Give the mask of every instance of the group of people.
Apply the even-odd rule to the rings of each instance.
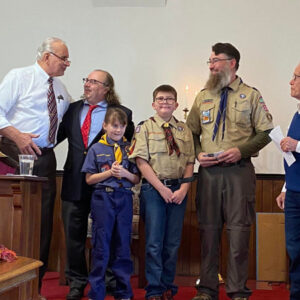
[[[151,300],[172,300],[178,289],[174,282],[178,249],[180,242],[188,191],[193,178],[195,157],[199,162],[196,202],[201,238],[201,263],[200,280],[194,300],[218,300],[219,249],[222,229],[225,223],[229,246],[226,285],[226,293],[233,300],[247,300],[252,293],[247,287],[250,228],[255,216],[255,173],[251,160],[270,140],[268,135],[273,127],[271,115],[259,91],[245,84],[237,74],[241,53],[230,43],[218,43],[214,45],[208,62],[210,75],[204,88],[197,96],[185,124],[172,116],[178,106],[176,89],[168,84],[161,85],[154,89],[152,107],[156,114],[134,127],[131,110],[121,104],[115,90],[113,77],[105,70],[94,70],[84,80],[84,98],[71,104],[71,97],[59,79],[70,65],[68,49],[64,41],[57,38],[47,38],[38,49],[37,62],[31,66],[12,70],[5,77],[0,86],[0,150],[16,161],[19,153],[31,154],[36,157],[33,174],[49,178],[42,188],[42,209],[40,258],[44,264],[40,271],[39,290],[46,270],[50,245],[55,194],[56,159],[53,148],[67,138],[68,152],[64,169],[61,198],[62,202],[62,212],[67,248],[67,263],[65,272],[70,288],[66,300],[78,300],[82,298],[86,284],[90,283],[89,299],[104,300],[106,292],[105,274],[110,269],[116,282],[112,292],[116,300],[128,300],[133,298],[130,277],[133,269],[130,257],[130,248],[132,213],[132,187],[141,180],[140,203],[140,212],[145,221],[146,259],[145,269],[147,282],[145,298]],[[298,259],[300,252],[300,243],[297,239],[300,223],[297,218],[300,210],[300,171],[300,133],[297,129],[300,112],[300,108],[295,115],[286,138],[281,141],[282,151],[293,151],[296,161],[291,167],[286,166],[286,190],[277,199],[278,205],[285,209],[287,246],[291,261],[291,299],[300,299],[300,266]],[[92,221],[92,269],[88,275],[85,256],[88,216],[91,211]],[[299,64],[290,83],[292,97],[300,100],[300,68]]]

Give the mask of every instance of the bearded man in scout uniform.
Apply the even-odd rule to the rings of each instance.
[[[250,228],[255,216],[255,187],[256,179],[251,157],[256,155],[270,141],[268,134],[273,127],[272,117],[267,108],[259,91],[243,83],[242,79],[236,75],[239,66],[240,54],[236,48],[228,43],[217,43],[212,48],[212,52],[208,61],[210,75],[205,87],[197,96],[187,120],[187,124],[192,131],[194,137],[195,153],[200,165],[198,175],[198,183],[196,201],[201,237],[201,262],[200,281],[197,294],[192,300],[211,300],[218,299],[219,248],[222,229],[225,222],[229,246],[226,285],[227,295],[232,299],[246,300],[252,293],[246,286],[248,274],[248,260]]]

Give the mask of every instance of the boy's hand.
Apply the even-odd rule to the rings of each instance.
[[[179,205],[180,204],[181,204],[186,194],[185,192],[180,189],[176,190],[173,194],[172,202]]]
[[[122,166],[116,161],[114,162],[113,163],[111,169],[112,176],[119,178],[121,178],[121,170]]]
[[[162,197],[166,203],[172,203],[173,195],[173,194],[172,190],[165,186],[163,186],[163,187],[159,192]]]

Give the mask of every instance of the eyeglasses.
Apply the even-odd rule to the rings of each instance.
[[[300,78],[300,75],[293,74],[292,80],[294,81],[298,78]]]
[[[71,61],[69,59],[69,58],[59,56],[56,54],[50,51],[49,53],[53,55],[64,62],[65,63],[69,63],[70,65]]]
[[[106,87],[108,86],[108,84],[94,79],[83,78],[83,83],[89,83],[94,85],[95,84],[101,84]]]
[[[207,62],[208,65],[217,63],[217,62],[221,61],[232,60],[232,58],[225,58],[223,59],[219,58],[215,58],[213,59],[209,59]]]
[[[168,104],[172,104],[176,101],[175,98],[169,97],[163,98],[165,97],[159,97],[155,98],[155,101],[157,101],[157,103],[162,104],[165,102]]]

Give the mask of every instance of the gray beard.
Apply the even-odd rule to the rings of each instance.
[[[213,93],[216,94],[220,92],[222,88],[223,88],[229,85],[231,80],[231,75],[230,70],[225,70],[215,74],[210,73],[210,75],[205,85],[205,88],[209,90]]]

